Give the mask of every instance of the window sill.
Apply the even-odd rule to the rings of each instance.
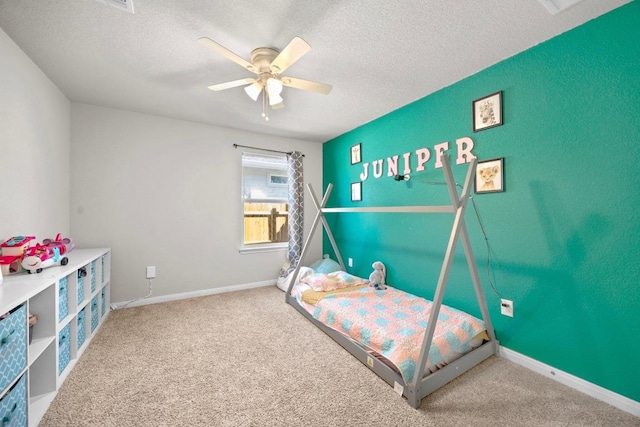
[[[284,251],[288,250],[288,243],[275,243],[273,244],[266,244],[246,245],[242,245],[239,249],[240,254],[246,254],[267,252]]]

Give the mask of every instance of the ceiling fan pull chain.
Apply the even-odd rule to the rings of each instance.
[[[266,113],[267,95],[268,97],[266,90],[264,90],[262,91],[263,95],[263,109],[262,116],[267,122],[269,119]]]

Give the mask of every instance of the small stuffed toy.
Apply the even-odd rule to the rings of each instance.
[[[379,261],[377,261],[372,264],[374,271],[370,274],[369,279],[369,286],[373,287],[377,290],[386,290],[385,280],[386,274],[386,269],[383,263]]]

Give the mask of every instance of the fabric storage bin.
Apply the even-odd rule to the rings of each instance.
[[[60,375],[62,373],[69,363],[70,359],[70,324],[68,324],[60,331],[59,336],[58,345],[59,349],[58,356],[58,371]]]
[[[101,283],[104,283],[105,279],[105,256],[104,254],[101,258]]]
[[[77,320],[77,348],[80,349],[83,344],[84,344],[86,336],[85,329],[85,308],[84,308],[78,313]]]
[[[2,426],[27,426],[27,406],[26,402],[27,398],[26,393],[26,373],[20,379],[0,400],[0,421]]]
[[[77,285],[78,299],[77,304],[81,304],[84,299],[84,278],[86,274],[86,269],[82,268],[78,269],[76,273],[77,277]]]
[[[77,305],[81,304],[84,300],[84,288],[82,280],[78,274],[77,287]]]
[[[59,285],[59,315],[58,322],[62,321],[68,314],[68,294],[67,290],[68,286],[68,277],[60,278]]]
[[[90,272],[90,284],[92,294],[95,291],[96,287],[96,260],[92,260],[94,261],[91,261]]]
[[[91,332],[93,333],[97,327],[99,322],[98,301],[98,295],[96,295],[96,296],[92,298],[91,305]]]
[[[26,306],[22,305],[0,320],[0,392],[6,388],[20,373],[26,367],[27,361],[27,323]]]
[[[101,293],[101,317],[103,317],[106,313],[106,289],[104,288],[102,288]]]

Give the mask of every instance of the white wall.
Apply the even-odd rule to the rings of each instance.
[[[241,255],[238,251],[242,227],[240,203],[241,149],[233,149],[232,143],[262,147],[285,151],[298,150],[304,152],[306,181],[321,189],[322,144],[261,135],[118,110],[72,103],[0,28],[0,227],[0,241],[18,234],[34,234],[40,240],[59,233],[72,237],[79,247],[112,247],[112,300],[118,302],[146,295],[145,265],[157,266],[157,278],[153,281],[154,296],[158,296],[273,280],[284,260],[285,251]],[[318,234],[306,259],[313,261],[321,256],[321,244]],[[315,213],[308,198],[305,211],[308,229]]]
[[[242,230],[241,187],[241,149],[232,147],[234,143],[285,151],[298,150],[305,154],[305,185],[310,182],[316,188],[322,188],[322,144],[256,134],[195,123],[83,104],[71,103],[71,230],[76,242],[85,247],[112,247],[112,301],[119,302],[141,297],[147,293],[146,265],[157,266],[157,278],[153,280],[153,296],[161,296],[264,281],[275,279],[287,251],[245,254],[239,254]],[[306,260],[315,260],[321,257],[321,236],[318,232]],[[312,202],[306,196],[305,211],[307,234],[315,213]]]
[[[16,235],[35,235],[39,240],[54,236],[59,232],[66,236],[70,231],[69,217],[70,193],[70,102],[61,92],[8,36],[0,28],[0,241]]]

